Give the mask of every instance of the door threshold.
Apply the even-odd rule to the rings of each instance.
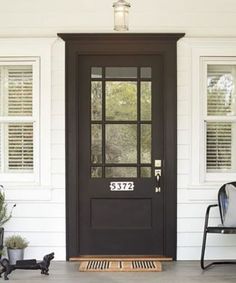
[[[154,255],[82,255],[84,256],[73,257],[69,258],[69,261],[74,262],[84,261],[91,260],[111,260],[112,258],[112,261],[121,261],[142,260],[146,260],[165,261],[173,261],[173,258],[164,256]]]

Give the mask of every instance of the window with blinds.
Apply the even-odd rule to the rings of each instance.
[[[34,129],[33,106],[33,69],[32,65],[9,65],[5,64],[0,66],[0,157],[0,169],[2,173],[14,172],[18,173],[23,172],[33,172],[34,168]]]
[[[25,66],[27,67],[20,66],[22,67],[14,67],[8,68],[7,76],[8,84],[8,91],[7,98],[8,106],[5,110],[9,116],[32,116],[32,91],[33,87],[32,82],[33,82],[32,77],[32,66]]]
[[[207,64],[207,110],[205,122],[206,124],[206,166],[207,172],[236,172],[236,91],[235,87],[236,71],[236,65],[212,64]]]

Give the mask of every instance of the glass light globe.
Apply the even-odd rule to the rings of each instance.
[[[130,4],[124,0],[119,0],[113,4],[114,12],[114,30],[117,31],[126,31],[129,29],[128,26],[128,19]]]

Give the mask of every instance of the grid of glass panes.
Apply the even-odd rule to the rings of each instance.
[[[98,178],[138,177],[147,178],[151,177],[151,151],[152,129],[152,117],[151,113],[152,103],[152,98],[151,67],[92,67],[91,70],[91,178]]]

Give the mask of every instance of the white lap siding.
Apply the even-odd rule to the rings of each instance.
[[[47,253],[54,251],[57,260],[65,260],[65,125],[64,78],[64,43],[56,38],[52,48],[52,64],[51,109],[51,186],[46,189],[42,188],[10,189],[6,194],[9,201],[9,208],[12,203],[18,203],[13,213],[13,217],[5,226],[5,237],[11,234],[20,234],[28,239],[30,243],[28,248],[25,251],[25,258],[40,258]]]

